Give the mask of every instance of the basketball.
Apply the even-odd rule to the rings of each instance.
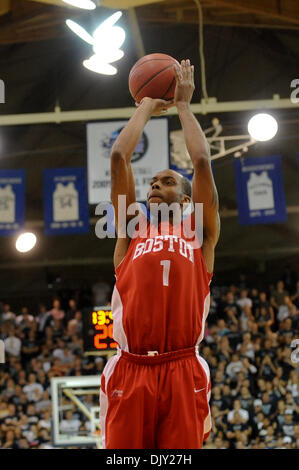
[[[180,65],[172,56],[160,53],[153,53],[145,56],[138,60],[131,70],[129,76],[129,90],[134,100],[139,103],[144,97],[157,98],[168,100],[173,100],[176,83],[174,69],[175,64]]]

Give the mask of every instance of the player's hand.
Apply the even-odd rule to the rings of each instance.
[[[174,101],[168,101],[160,99],[153,99],[148,97],[144,97],[140,102],[141,103],[136,103],[134,104],[138,107],[143,106],[149,106],[150,108],[151,116],[159,116],[166,113],[167,111],[170,107],[174,106]]]
[[[190,60],[189,59],[185,60],[182,60],[180,66],[174,66],[176,81],[176,85],[174,99],[174,104],[177,105],[181,103],[189,104],[191,101],[195,87],[194,82],[194,66],[190,64]]]

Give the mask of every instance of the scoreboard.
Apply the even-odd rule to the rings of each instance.
[[[100,307],[95,307],[91,310],[84,312],[83,317],[83,335],[84,353],[96,353],[113,351],[117,349],[117,344],[113,338],[113,321],[111,307],[102,306]]]

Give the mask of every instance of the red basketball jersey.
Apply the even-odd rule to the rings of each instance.
[[[187,348],[199,344],[203,337],[205,321],[209,311],[210,301],[209,285],[213,275],[207,271],[201,248],[195,248],[184,235],[183,229],[180,236],[176,236],[174,228],[170,225],[169,235],[160,235],[162,229],[160,224],[160,232],[154,231],[154,237],[150,231],[151,225],[147,220],[145,236],[138,236],[132,239],[125,257],[115,271],[116,275],[116,282],[112,296],[113,336],[121,349],[136,354],[147,354],[149,350],[161,353]],[[193,213],[190,220],[194,223]]]

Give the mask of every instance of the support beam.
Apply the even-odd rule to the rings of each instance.
[[[74,395],[73,390],[69,389],[63,389],[64,394],[82,411],[89,420],[91,420],[91,414],[87,407]]]
[[[28,125],[48,123],[54,123],[86,121],[116,119],[127,119],[131,117],[137,108],[133,107],[101,109],[77,111],[63,111],[57,106],[54,112],[44,113],[35,113],[3,115],[0,114],[0,126]],[[299,103],[292,103],[289,98],[281,99],[278,95],[274,95],[273,99],[265,100],[257,100],[225,102],[218,102],[216,98],[210,98],[207,102],[203,100],[199,103],[191,104],[191,109],[194,114],[203,114],[229,112],[237,112],[241,111],[275,109],[299,109]],[[168,115],[177,115],[177,109],[175,107],[168,109]]]

